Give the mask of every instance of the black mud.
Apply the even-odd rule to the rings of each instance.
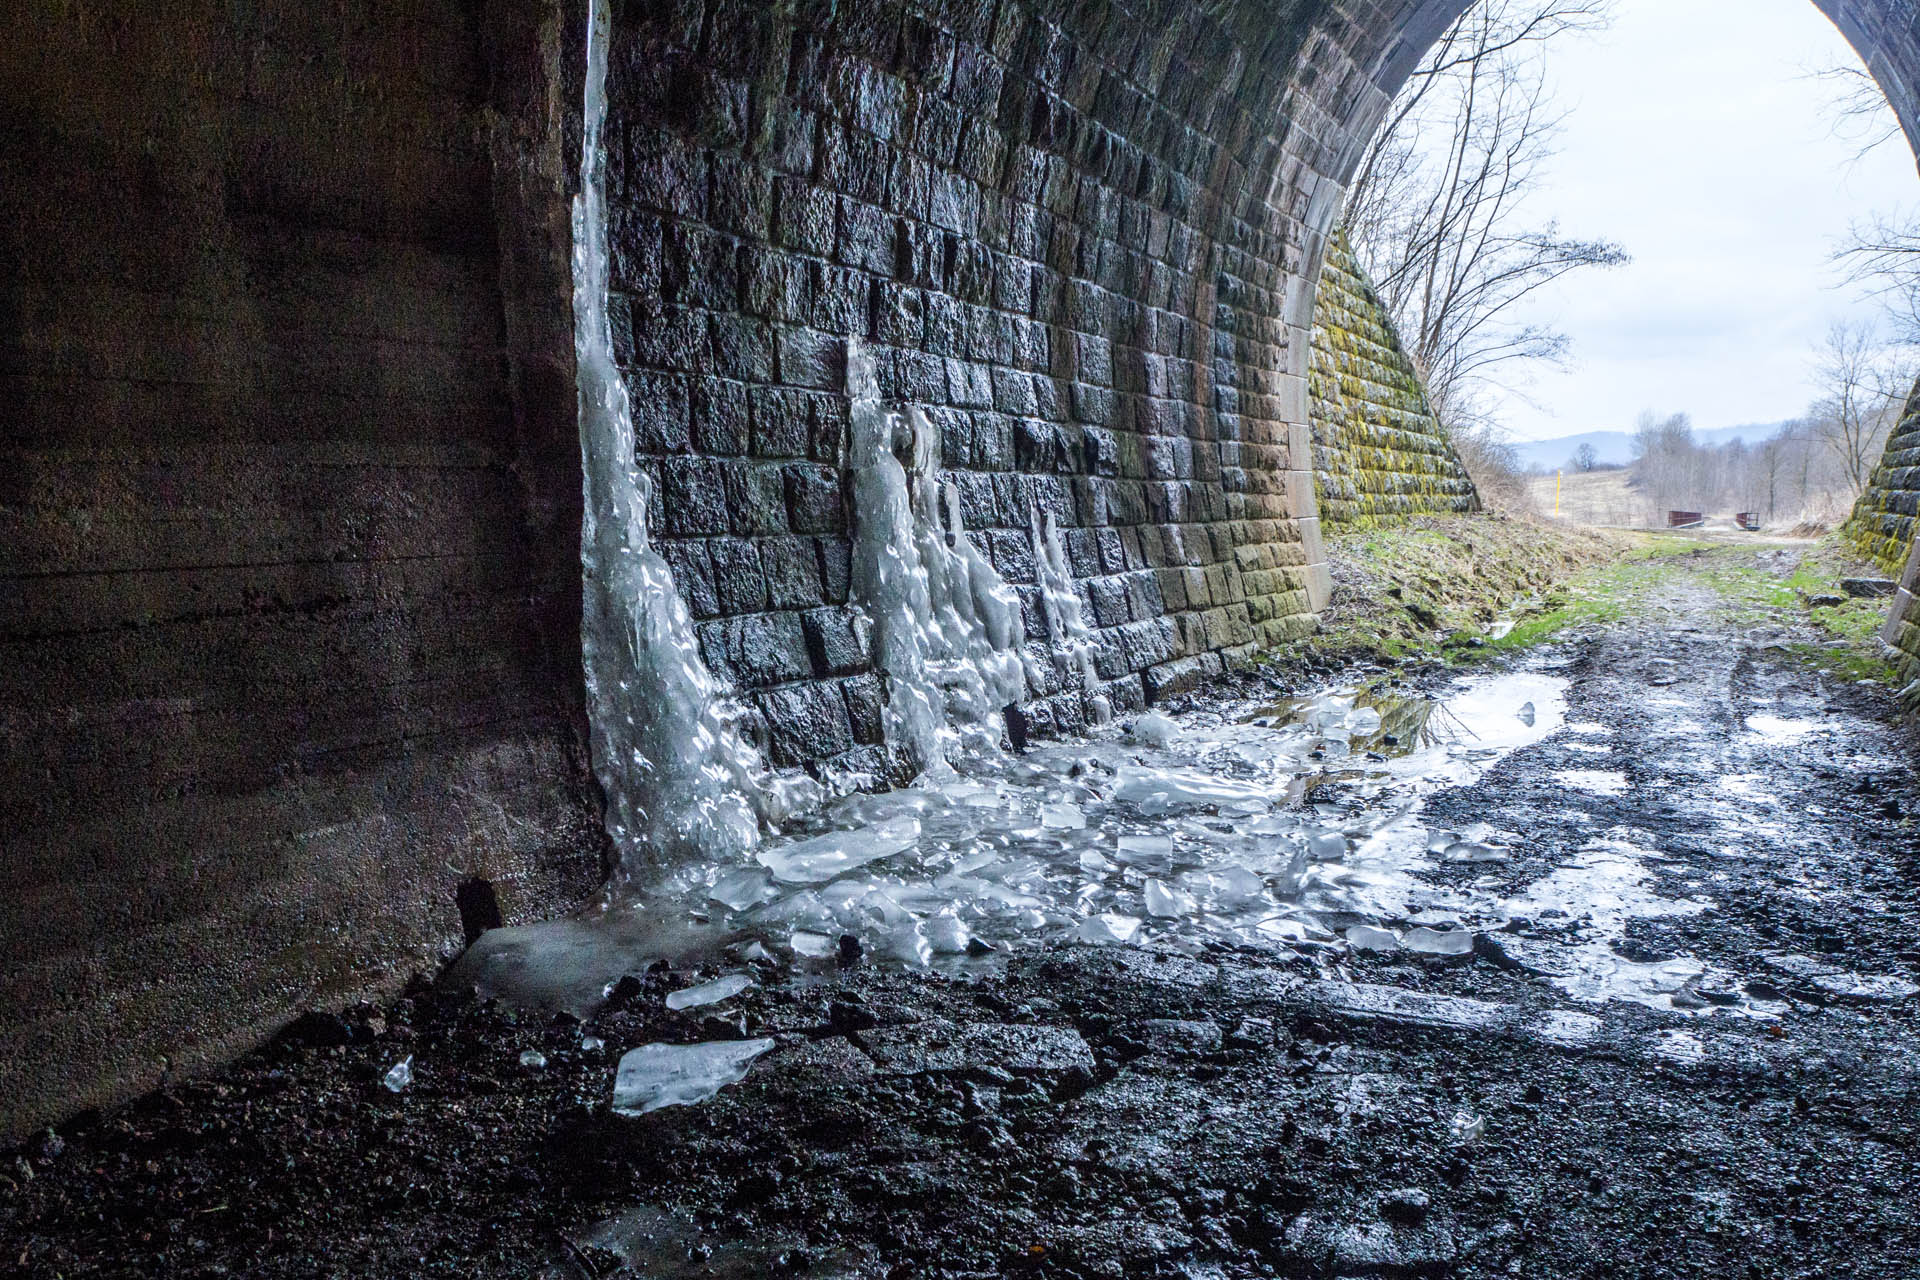
[[[1546,873],[1601,831],[1658,851],[1656,889],[1711,909],[1633,923],[1619,949],[1638,962],[1690,956],[1735,977],[1723,1000],[1757,1001],[1779,1015],[1574,1002],[1490,945],[1466,959],[1218,950],[1201,958],[1070,947],[1015,961],[1005,975],[961,981],[853,967],[825,982],[753,992],[730,1024],[665,1011],[661,997],[692,975],[649,974],[590,1024],[548,1023],[425,989],[390,1010],[310,1020],[219,1078],[186,1083],[113,1115],[85,1117],[0,1162],[0,1271],[29,1276],[1138,1276],[1909,1277],[1920,1273],[1920,1003],[1900,984],[1920,981],[1920,808],[1909,743],[1886,724],[1886,694],[1812,673],[1781,646],[1790,632],[1719,630],[1686,611],[1568,641],[1550,655],[1573,680],[1569,718],[1599,729],[1557,733],[1431,806],[1443,821],[1485,820],[1524,836],[1511,864],[1446,870],[1516,888]],[[621,1120],[606,1109],[616,1059],[633,1044],[746,1034],[782,1038],[746,1079],[705,1104]],[[1624,795],[1571,797],[1556,772],[1602,767],[1627,775]],[[409,1054],[416,1083],[395,1095],[379,1079]],[[1579,922],[1542,920],[1529,927],[1547,936]]]

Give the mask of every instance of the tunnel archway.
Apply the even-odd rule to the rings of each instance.
[[[744,691],[764,722],[776,764],[831,759],[872,768],[879,718],[872,672],[850,645],[845,553],[851,515],[834,482],[845,461],[841,355],[850,337],[881,352],[881,392],[934,418],[969,528],[1004,579],[1031,594],[1035,560],[1026,531],[1036,510],[1055,517],[1092,606],[1102,695],[1121,711],[1164,697],[1305,633],[1331,591],[1311,462],[1307,376],[1316,287],[1345,190],[1396,91],[1466,0],[1409,0],[1397,5],[1073,5],[630,8],[616,12],[610,112],[623,148],[612,160],[615,342],[643,410],[635,435],[663,502],[658,537],[692,608],[708,663]],[[1911,127],[1912,39],[1887,7],[1824,3]],[[1034,699],[1039,728],[1075,727],[1085,716],[1077,691],[1047,686]]]
[[[0,336],[12,430],[5,446],[9,675],[0,757],[10,830],[0,1090],[16,1127],[126,1094],[250,1044],[304,1003],[387,989],[459,934],[453,867],[500,884],[508,919],[554,911],[590,892],[598,863],[578,646],[580,493],[565,245],[584,4],[330,11],[278,0],[215,15],[118,2],[39,9],[0,60],[6,229]],[[648,0],[619,6],[613,173],[615,335],[640,405],[646,463],[661,481],[663,540],[714,666],[741,684],[768,724],[778,762],[851,755],[875,744],[875,678],[848,643],[846,517],[838,474],[847,428],[839,354],[856,330],[883,352],[887,393],[933,411],[962,478],[967,520],[1011,583],[1031,582],[1030,512],[1055,511],[1101,638],[1100,676],[1119,710],[1165,695],[1302,634],[1329,589],[1312,486],[1305,377],[1316,273],[1348,179],[1391,96],[1461,0],[1003,0]],[[1916,44],[1905,4],[1824,2],[1915,135]],[[1034,709],[1039,730],[1076,723],[1075,701],[1052,688]]]

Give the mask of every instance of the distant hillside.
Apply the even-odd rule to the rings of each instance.
[[[1625,431],[1593,431],[1542,441],[1519,441],[1514,444],[1522,469],[1552,470],[1570,468],[1573,456],[1582,444],[1592,444],[1601,464],[1624,465],[1632,461],[1632,433]],[[1695,438],[1705,444],[1720,445],[1739,439],[1751,445],[1768,439],[1784,423],[1765,423],[1695,431]]]

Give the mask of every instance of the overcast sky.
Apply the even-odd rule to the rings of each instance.
[[[1616,240],[1634,257],[1630,266],[1578,275],[1541,300],[1537,313],[1573,338],[1573,367],[1569,372],[1542,371],[1526,391],[1538,407],[1511,401],[1503,419],[1518,437],[1540,439],[1597,429],[1629,429],[1641,409],[1689,413],[1702,429],[1797,416],[1812,397],[1811,354],[1834,318],[1876,313],[1857,288],[1845,288],[1828,258],[1853,217],[1920,204],[1920,178],[1903,140],[1854,160],[1858,144],[1834,138],[1826,108],[1835,90],[1809,73],[1856,55],[1810,0],[1618,0],[1616,22],[1598,36],[1570,39],[1549,56],[1555,97],[1570,114],[1536,216],[1557,216],[1565,233]]]

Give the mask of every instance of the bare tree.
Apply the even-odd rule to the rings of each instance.
[[[1854,221],[1832,257],[1843,268],[1845,284],[1864,286],[1870,295],[1881,299],[1905,343],[1920,343],[1920,219],[1908,211],[1876,211]],[[1853,147],[1855,163],[1881,146],[1903,142],[1903,130],[1881,87],[1866,68],[1856,63],[1831,65],[1813,74],[1830,89],[1828,109],[1832,135]]]
[[[1518,303],[1569,272],[1628,261],[1615,243],[1564,236],[1555,223],[1529,224],[1525,201],[1541,182],[1559,122],[1548,97],[1540,47],[1552,39],[1603,24],[1609,0],[1482,0],[1449,29],[1410,79],[1377,136],[1348,195],[1347,224],[1356,250],[1423,374],[1440,420],[1453,428],[1477,417],[1478,395],[1496,369],[1518,362],[1561,361],[1569,346],[1565,334],[1518,318]]]
[[[1840,321],[1831,327],[1817,360],[1817,375],[1824,394],[1809,411],[1808,421],[1813,436],[1836,457],[1851,491],[1857,494],[1866,484],[1905,398],[1912,374],[1904,364],[1896,364],[1889,345],[1880,340],[1872,326]]]
[[[1681,412],[1663,418],[1648,410],[1640,415],[1631,443],[1634,459],[1631,478],[1647,503],[1649,523],[1664,523],[1666,513],[1673,509],[1698,510],[1706,505],[1699,447],[1694,439],[1690,416]]]
[[[1920,221],[1905,212],[1872,214],[1853,223],[1833,259],[1843,267],[1845,283],[1864,286],[1870,295],[1881,299],[1903,342],[1920,344]]]
[[[1598,454],[1594,446],[1590,442],[1581,444],[1577,449],[1572,459],[1575,469],[1580,472],[1585,473],[1593,471],[1598,464]]]

